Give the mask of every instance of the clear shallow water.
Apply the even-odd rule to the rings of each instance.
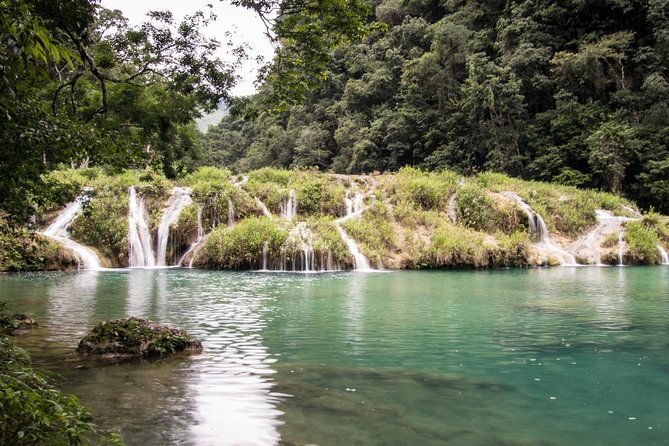
[[[32,353],[35,364],[61,374],[61,387],[80,396],[104,428],[120,432],[129,445],[319,444],[522,445],[669,445],[669,267],[645,268],[562,268],[481,272],[398,272],[378,274],[347,273],[314,275],[218,272],[179,269],[0,275],[0,295],[17,311],[31,313],[43,326],[17,341]],[[149,362],[103,365],[81,362],[73,352],[80,337],[100,320],[128,315],[145,316],[186,329],[203,341],[206,350],[200,355]]]

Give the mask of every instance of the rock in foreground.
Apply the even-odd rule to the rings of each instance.
[[[102,322],[95,326],[90,333],[81,340],[76,351],[81,354],[90,355],[135,356],[142,357],[162,355],[183,351],[196,354],[202,350],[201,342],[190,337],[186,331],[162,325],[156,322],[146,319],[130,318],[110,320]]]

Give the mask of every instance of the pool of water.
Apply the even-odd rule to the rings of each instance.
[[[9,301],[11,309],[31,314],[42,326],[16,340],[32,354],[35,365],[57,373],[60,387],[81,397],[104,429],[119,432],[128,445],[268,445],[272,444],[365,445],[666,445],[669,441],[669,267],[564,268],[490,271],[304,274],[240,273],[177,269],[0,275],[0,298]],[[73,352],[80,338],[99,320],[134,315],[184,328],[204,342],[203,354],[120,364],[103,364],[83,361]]]

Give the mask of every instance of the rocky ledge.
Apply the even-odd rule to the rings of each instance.
[[[90,333],[81,340],[77,348],[77,352],[83,355],[100,355],[118,357],[139,357],[160,356],[181,351],[189,353],[198,353],[203,349],[200,340],[192,339],[186,331],[166,326],[150,320],[131,317],[129,318],[109,320],[100,323],[92,329]]]

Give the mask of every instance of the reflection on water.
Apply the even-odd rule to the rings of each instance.
[[[94,307],[96,299],[99,271],[84,271],[80,273],[59,276],[54,279],[52,286],[48,287],[47,312],[47,321],[50,326],[58,327],[62,329],[50,331],[47,340],[55,342],[68,343],[75,339],[80,338],[86,333],[87,329],[85,325],[81,325],[79,321],[89,321],[94,312]]]
[[[33,354],[36,364],[60,372],[65,389],[77,393],[94,412],[104,428],[119,431],[129,445],[211,445],[284,444],[557,445],[663,445],[669,436],[666,423],[669,361],[669,268],[564,268],[468,272],[399,272],[383,274],[340,273],[321,275],[229,273],[188,270],[136,270],[120,272],[0,275],[0,294],[9,297],[12,308],[30,313],[44,325],[18,341]],[[99,320],[130,315],[143,316],[184,328],[203,341],[205,351],[200,355],[105,366],[81,361],[71,353],[80,336]]]
[[[190,429],[192,436],[198,439],[198,444],[270,445],[278,443],[279,437],[276,426],[280,424],[278,417],[282,413],[275,408],[279,396],[272,392],[273,385],[271,364],[276,361],[268,352],[263,343],[262,333],[266,325],[264,318],[266,297],[257,289],[250,293],[234,287],[231,292],[220,290],[221,298],[213,302],[204,302],[193,316],[204,322],[198,335],[206,340],[206,351],[193,359],[193,369],[199,372],[188,380],[189,392],[193,395],[197,410],[195,414],[197,422]]]
[[[14,297],[12,304],[35,315],[44,326],[18,341],[33,354],[36,365],[58,372],[63,377],[62,388],[79,396],[96,415],[96,421],[105,429],[119,432],[129,445],[191,444],[196,445],[271,445],[279,442],[278,429],[280,412],[275,408],[280,395],[273,392],[272,364],[275,360],[263,344],[267,296],[261,282],[251,285],[238,282],[240,275],[219,274],[215,275],[193,271],[135,269],[127,271],[63,273],[46,275],[0,276],[0,289]],[[183,328],[204,342],[205,349],[202,355],[172,357],[159,360],[110,364],[79,360],[73,351],[79,339],[99,320],[130,316],[146,317]],[[45,304],[41,311],[37,302]]]

